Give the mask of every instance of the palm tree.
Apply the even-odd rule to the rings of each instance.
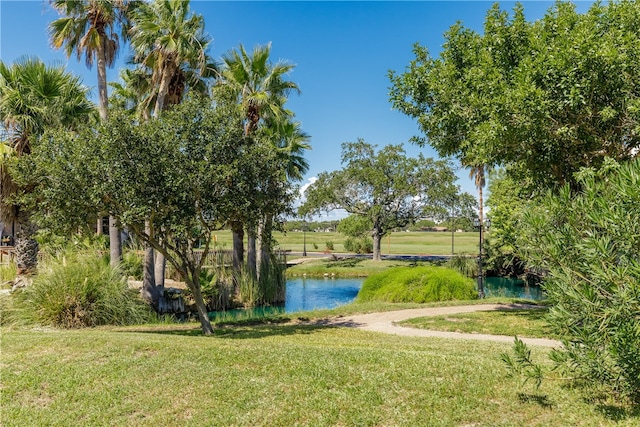
[[[302,180],[309,167],[308,161],[303,156],[304,151],[310,149],[310,135],[303,130],[299,121],[288,120],[269,120],[265,129],[266,139],[272,143],[282,166],[282,175],[279,180],[286,181],[298,181]],[[269,261],[269,255],[271,251],[271,247],[274,213],[267,209],[261,222],[259,231],[260,241],[260,248],[257,252],[258,259],[256,261],[259,276],[261,271]],[[272,187],[277,183],[273,182],[268,185]]]
[[[140,73],[147,75],[150,91],[147,96],[146,112],[153,102],[153,117],[158,118],[163,110],[169,106],[179,104],[188,89],[203,93],[208,93],[207,79],[215,75],[217,68],[207,53],[210,39],[204,31],[204,20],[202,16],[190,13],[188,1],[156,0],[150,3],[142,3],[132,14],[132,25],[130,29],[131,43],[134,50],[134,62],[140,65]],[[153,262],[153,249],[148,248],[145,254],[145,276],[143,281],[146,288],[155,289],[157,285],[163,286],[166,261],[160,253],[155,258],[155,274],[151,277],[149,265]],[[149,292],[154,295],[154,291]]]
[[[202,16],[190,13],[188,1],[156,0],[150,3],[144,3],[132,13],[131,44],[134,50],[134,62],[141,64],[152,72],[151,77],[153,88],[151,95],[155,100],[153,116],[158,117],[167,104],[179,104],[187,86],[196,87],[200,79],[211,76],[215,70],[207,53],[210,39],[204,31],[204,20]]]
[[[64,46],[68,58],[75,52],[79,61],[84,55],[86,64],[89,69],[97,61],[99,111],[101,120],[106,121],[108,117],[108,102],[106,68],[114,65],[120,44],[120,39],[126,40],[128,25],[127,12],[131,2],[127,0],[52,0],[53,6],[63,17],[51,22],[49,29],[53,46],[57,49]],[[120,231],[117,226],[115,218],[109,216],[110,259],[113,266],[120,261],[122,253]],[[98,233],[101,233],[101,221],[98,221]]]
[[[256,131],[261,120],[272,119],[283,120],[292,114],[283,107],[291,90],[300,93],[298,85],[293,82],[286,80],[286,75],[293,71],[294,65],[285,62],[271,63],[270,58],[271,44],[255,47],[253,53],[249,56],[242,43],[237,50],[232,50],[223,56],[224,69],[222,73],[221,87],[231,92],[243,109],[246,118],[244,128],[245,136],[250,136]],[[235,220],[231,225],[234,236],[233,243],[234,260],[233,264],[236,269],[242,264],[243,250],[242,246],[243,224]],[[255,267],[257,262],[255,241],[256,231],[249,226],[248,235],[248,264],[250,272],[255,276]]]
[[[479,221],[481,228],[484,224],[483,211],[483,189],[485,185],[486,168],[486,164],[472,164],[467,166],[469,169],[469,178],[474,180],[475,185],[478,190]],[[484,238],[483,234],[480,235]],[[481,240],[481,245],[483,243]]]
[[[2,124],[3,144],[3,155],[0,164],[0,187],[2,191],[0,198],[0,221],[6,224],[15,224],[12,228],[20,230],[16,240],[17,261],[19,274],[28,274],[36,268],[38,247],[33,237],[35,230],[28,213],[13,198],[20,191],[29,191],[28,187],[19,188],[13,180],[8,167],[9,160],[29,155],[32,151],[33,145],[46,129],[57,127],[72,129],[81,124],[85,124],[95,111],[93,104],[87,100],[87,91],[78,78],[66,72],[63,67],[48,67],[38,59],[24,57],[9,67],[0,60],[0,120]]]

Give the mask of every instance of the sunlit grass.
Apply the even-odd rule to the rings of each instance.
[[[41,330],[3,330],[1,424],[7,426],[48,425],[185,425],[289,426],[293,425],[496,426],[576,426],[637,425],[639,418],[629,413],[628,408],[608,407],[608,413],[585,401],[579,392],[556,383],[548,383],[538,390],[528,386],[521,388],[508,378],[498,355],[510,348],[507,344],[393,336],[351,329],[295,325],[236,326],[217,329],[213,337],[203,337],[195,324],[89,329],[77,331]],[[547,350],[533,349],[534,355],[544,361]]]
[[[451,233],[443,232],[394,232],[382,239],[381,246],[382,254],[445,255],[452,255],[452,238]],[[306,245],[307,252],[322,253],[344,253],[344,248],[343,244],[347,237],[341,233],[333,232],[289,232],[285,233],[279,232],[274,232],[273,237],[276,241],[279,249],[301,253]],[[454,241],[453,248],[455,254],[477,254],[479,236],[477,232],[460,232],[453,235]],[[228,249],[232,248],[232,236],[229,230],[216,231],[216,247]],[[332,242],[334,250],[327,250],[327,242]]]
[[[467,333],[476,333],[541,338],[557,338],[551,331],[544,317],[547,312],[547,308],[535,309],[490,311],[469,313],[441,316],[416,318],[398,323],[403,326],[408,326],[425,329]]]

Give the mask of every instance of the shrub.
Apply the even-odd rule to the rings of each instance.
[[[534,265],[549,272],[542,285],[552,304],[548,319],[554,331],[562,337],[563,347],[551,353],[553,360],[570,371],[575,379],[588,382],[596,388],[603,387],[640,402],[640,220],[640,158],[622,166],[610,161],[598,172],[587,168],[579,174],[580,191],[573,191],[567,186],[557,194],[547,194],[538,209],[528,211],[523,218],[527,226],[522,237],[524,247],[528,248],[528,260]]]
[[[132,277],[138,280],[143,280],[143,255],[139,254],[138,252],[129,250],[124,252],[122,258],[120,267],[123,273],[127,277]]]
[[[465,300],[478,298],[473,280],[463,277],[460,273],[446,268],[430,266],[419,266],[417,267],[398,267],[389,269],[383,272],[370,276],[365,280],[357,298],[357,302],[374,301],[397,302],[413,302],[420,303],[449,300]]]
[[[478,269],[478,264],[475,258],[467,256],[468,255],[455,255],[449,258],[445,264],[446,267],[456,271],[466,277],[472,278],[477,277]]]
[[[344,242],[344,247],[345,251],[350,252],[361,254],[372,253],[373,251],[373,242],[371,238],[360,238],[348,237]]]
[[[149,307],[139,298],[137,290],[129,289],[125,278],[120,270],[111,268],[106,260],[94,253],[65,251],[64,254],[49,258],[40,265],[38,274],[30,286],[13,293],[8,306],[4,323],[14,324],[21,323],[68,328],[86,327],[110,324],[115,325],[133,324],[151,320],[153,315]]]
[[[326,245],[326,250],[334,250],[334,244],[332,240],[327,240]]]

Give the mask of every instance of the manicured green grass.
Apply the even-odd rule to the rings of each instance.
[[[109,426],[114,425],[156,426],[160,425],[313,426],[354,425],[432,426],[577,426],[638,425],[640,418],[615,405],[599,407],[584,400],[579,391],[555,382],[545,383],[539,391],[529,386],[521,388],[513,381],[505,378],[506,372],[498,355],[510,349],[508,344],[394,336],[351,329],[296,325],[241,326],[218,329],[213,337],[202,336],[197,326],[189,324],[66,331],[52,330],[2,330],[2,360],[1,424],[5,426],[75,425]],[[534,348],[532,354],[541,361],[548,350]]]
[[[326,274],[344,278],[357,277],[366,277],[372,274],[380,272],[394,266],[407,265],[407,262],[399,261],[373,261],[369,259],[359,258],[334,259],[332,258],[320,258],[318,259],[310,259],[301,264],[289,267],[286,271],[287,277],[294,277],[306,275],[316,277],[321,277]]]
[[[540,338],[558,338],[551,333],[547,323],[544,319],[548,309],[541,308],[534,310],[529,309],[479,312],[432,317],[425,317],[410,319],[400,323],[400,325],[426,329],[467,333],[478,333]]]
[[[445,255],[451,255],[451,233],[443,232],[395,232],[383,239],[381,247],[382,254]],[[333,242],[334,248],[330,253],[345,253],[343,243],[346,239],[345,235],[335,232],[289,232],[285,233],[275,232],[273,237],[277,242],[277,247],[295,252],[303,252],[304,240],[306,235],[306,248],[308,252],[325,252],[327,240]],[[454,233],[454,252],[458,254],[478,254],[478,233],[470,232]],[[225,230],[216,232],[217,239],[216,247],[220,248],[231,249],[232,245],[231,231]]]

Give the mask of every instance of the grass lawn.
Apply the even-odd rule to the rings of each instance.
[[[381,247],[382,254],[445,255],[451,255],[451,233],[443,232],[395,232],[383,239]],[[273,237],[278,242],[276,246],[283,250],[288,250],[302,253],[306,234],[306,248],[308,252],[324,252],[328,241],[332,242],[334,247],[331,253],[344,253],[343,243],[346,239],[345,235],[335,232],[289,232],[285,233],[274,232]],[[454,252],[458,254],[477,254],[479,235],[473,232],[454,233]],[[232,249],[232,236],[229,230],[216,231],[216,248]]]
[[[394,336],[351,329],[290,324],[219,327],[213,337],[203,337],[195,324],[92,329],[68,331],[46,329],[3,329],[1,368],[2,387],[0,424],[6,426],[81,425],[103,426],[122,425],[138,426],[183,425],[290,426],[294,425],[475,426],[575,426],[639,425],[640,417],[616,406],[598,406],[585,400],[578,389],[569,388],[558,382],[547,382],[538,390],[529,385],[521,386],[507,377],[499,355],[511,348],[508,344]],[[533,348],[534,356],[543,361],[548,350]]]
[[[306,275],[317,277],[321,277],[326,274],[344,278],[355,277],[366,277],[372,274],[380,272],[394,266],[408,265],[408,263],[403,261],[389,261],[385,260],[379,261],[373,261],[369,259],[359,258],[351,258],[335,260],[331,258],[321,258],[319,259],[311,259],[300,264],[287,268],[286,273],[288,277],[296,277]]]
[[[478,312],[441,316],[416,318],[398,323],[404,326],[435,330],[468,333],[496,334],[501,335],[540,338],[559,338],[550,332],[547,323],[544,319],[548,309],[542,308],[534,310],[513,310]]]

